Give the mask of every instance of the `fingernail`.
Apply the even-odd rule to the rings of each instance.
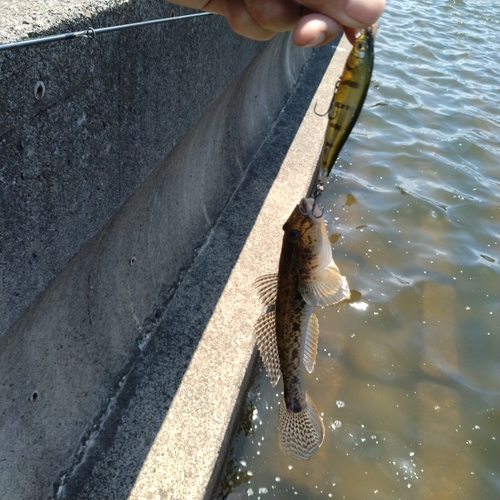
[[[310,41],[303,45],[305,47],[313,47],[317,46],[321,44],[325,41],[326,37],[326,33],[323,31],[321,31],[313,38]]]

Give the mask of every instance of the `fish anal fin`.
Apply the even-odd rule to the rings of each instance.
[[[256,288],[258,295],[264,306],[270,306],[276,302],[277,291],[278,275],[275,273],[262,276],[256,279],[254,283],[254,287]]]
[[[315,314],[311,313],[305,334],[304,339],[304,343],[303,362],[306,369],[309,373],[313,373],[316,358],[318,342],[319,330],[319,325],[318,320]]]
[[[276,319],[275,308],[271,307],[266,313],[259,317],[254,326],[254,331],[255,341],[264,365],[273,387],[278,383],[281,374],[276,333]]]
[[[321,417],[312,400],[306,394],[306,405],[300,412],[294,413],[287,409],[284,400],[279,404],[279,422],[278,426],[280,447],[284,453],[297,460],[309,460],[322,444],[324,436],[324,426]]]
[[[310,305],[315,306],[327,306],[335,304],[350,297],[350,291],[345,277],[341,275],[333,259],[325,269],[318,273],[313,273],[308,275],[301,280],[301,293],[305,302]]]

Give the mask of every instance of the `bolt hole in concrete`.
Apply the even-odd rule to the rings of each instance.
[[[30,399],[32,402],[36,402],[38,398],[38,392],[36,391],[34,392],[33,392]]]
[[[136,263],[136,259],[135,257],[131,257],[129,262],[130,266],[132,266]]]
[[[45,85],[43,81],[39,81],[35,84],[34,93],[35,99],[40,100],[44,97],[45,93]]]
[[[241,412],[236,435],[213,498],[220,500],[255,499],[378,499],[392,500],[461,499],[488,500],[500,498],[500,338],[498,296],[500,277],[500,168],[500,110],[498,106],[499,54],[484,48],[497,45],[500,2],[434,2],[430,0],[393,0],[388,3],[377,41],[373,78],[362,114],[338,161],[321,200],[330,235],[340,234],[334,245],[334,259],[353,290],[359,291],[356,302],[316,310],[320,332],[315,373],[304,375],[306,388],[324,419],[325,433],[323,444],[309,462],[298,462],[280,453],[277,432],[278,406],[283,385],[272,387],[260,365]]]

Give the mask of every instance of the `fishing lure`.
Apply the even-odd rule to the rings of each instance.
[[[354,126],[362,109],[371,79],[374,59],[374,40],[371,27],[358,36],[348,57],[341,78],[337,83],[336,88],[328,113],[328,120],[323,147],[319,162],[316,184],[316,193],[312,196],[316,199],[323,189],[323,185],[331,171],[336,160],[343,146]]]

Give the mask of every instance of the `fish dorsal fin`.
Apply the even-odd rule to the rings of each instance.
[[[319,331],[319,325],[318,320],[315,314],[311,313],[306,332],[304,337],[305,343],[304,342],[303,362],[306,369],[309,373],[313,373],[316,358],[318,341]]]
[[[322,272],[311,274],[301,281],[301,293],[305,302],[310,305],[315,306],[327,306],[332,305],[350,297],[350,291],[346,279],[342,276],[333,260]]]
[[[274,306],[271,306],[267,312],[260,316],[254,326],[254,331],[255,341],[260,353],[264,365],[273,387],[278,383],[281,374],[276,333],[276,315]]]
[[[272,305],[276,303],[278,277],[277,273],[262,276],[255,280],[254,286],[257,290],[258,295],[262,302],[265,307]]]

